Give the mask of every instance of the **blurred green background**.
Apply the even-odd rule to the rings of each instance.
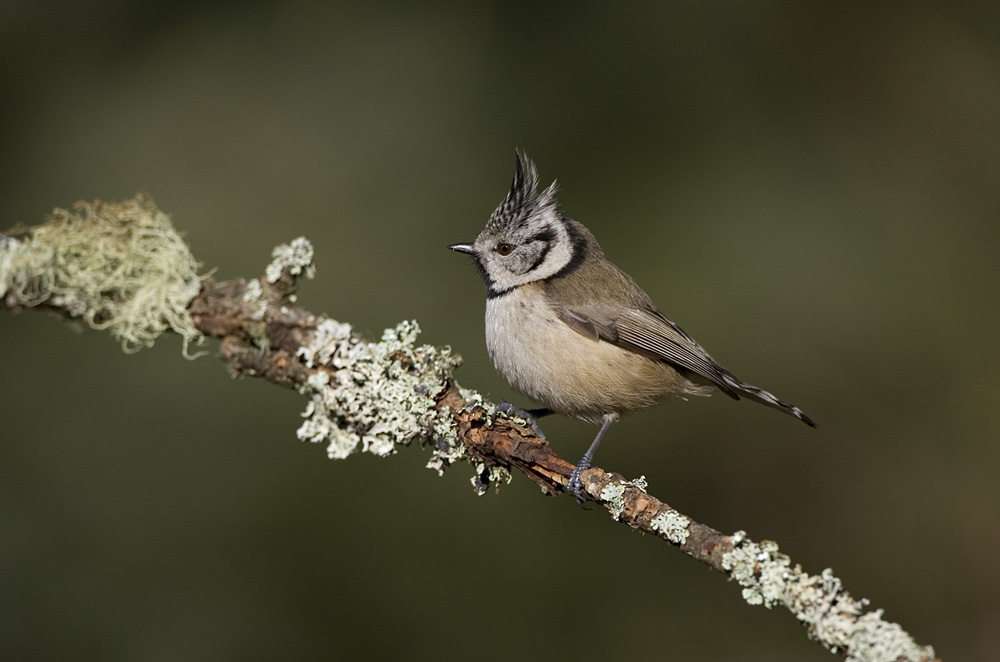
[[[609,256],[632,274],[660,306],[737,375],[801,406],[821,425],[817,432],[763,407],[719,397],[666,404],[615,426],[597,464],[650,482],[650,491],[715,528],[773,540],[812,573],[831,565],[847,585],[948,660],[987,660],[1000,645],[1000,394],[996,385],[1000,230],[1000,6],[992,3],[427,3],[205,3],[104,1],[0,4],[0,226],[39,223],[53,207],[150,191],[218,279],[259,276],[274,245],[306,234],[317,248],[318,277],[302,287],[300,302],[373,335],[405,318],[419,319],[428,343],[449,344],[465,357],[461,383],[521,404],[490,366],[483,340],[484,291],[467,259],[444,246],[473,239],[510,185],[516,145],[536,159],[544,182],[559,178],[564,211],[591,227]],[[388,459],[327,460],[323,448],[295,441],[302,398],[253,379],[232,381],[215,358],[184,361],[177,337],[130,357],[105,333],[78,332],[50,315],[0,315],[0,659],[148,660],[547,659],[651,657],[698,661],[831,660],[787,613],[745,605],[736,586],[672,549],[563,498],[545,498],[521,475],[497,494],[474,497],[465,465],[438,479],[416,447]],[[556,418],[544,422],[555,449],[574,461],[595,433],[592,426]]]

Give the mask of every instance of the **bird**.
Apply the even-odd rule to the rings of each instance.
[[[516,150],[516,169],[510,189],[474,242],[450,244],[449,249],[472,256],[486,288],[485,336],[488,353],[497,371],[513,389],[542,406],[526,411],[508,405],[504,411],[520,413],[540,435],[537,418],[554,413],[601,425],[596,436],[570,475],[565,489],[582,501],[584,495],[579,475],[591,466],[595,452],[611,426],[625,414],[660,403],[672,396],[708,395],[717,390],[737,400],[743,397],[782,411],[815,428],[815,423],[799,408],[758,387],[745,383],[719,364],[699,343],[657,309],[650,297],[632,278],[606,257],[593,234],[586,227],[564,214],[556,198],[557,182],[539,192],[539,176],[534,162],[522,151]]]

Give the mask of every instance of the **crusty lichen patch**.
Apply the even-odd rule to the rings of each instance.
[[[459,438],[451,412],[446,411],[436,418],[432,431],[432,439],[434,446],[426,467],[437,472],[439,476],[443,476],[445,469],[452,464],[464,459],[466,455],[466,447]]]
[[[475,474],[469,479],[475,493],[479,496],[485,495],[492,484],[495,488],[498,493],[501,484],[511,484],[513,477],[508,468],[501,465],[492,465],[488,467],[483,463],[477,463],[475,467]]]
[[[450,349],[414,344],[420,328],[415,321],[407,321],[385,331],[379,343],[368,343],[353,333],[350,325],[326,319],[319,324],[313,341],[299,350],[299,356],[309,368],[318,368],[303,390],[311,399],[303,416],[307,419],[297,432],[300,439],[315,442],[326,442],[328,457],[335,459],[344,458],[358,450],[384,456],[395,452],[395,444],[407,443],[415,438],[442,435],[457,443],[452,424],[442,420],[436,408],[436,398],[447,386],[447,380],[457,362]]]
[[[185,351],[190,342],[202,340],[186,307],[199,292],[200,280],[197,272],[200,267],[167,215],[158,209],[150,196],[139,193],[135,198],[116,203],[78,201],[71,211],[56,208],[43,225],[32,228],[26,237],[18,239],[7,237],[0,244],[0,296],[13,297],[19,305],[30,306],[47,303],[64,310],[96,329],[108,329],[121,343],[127,353],[152,345],[158,336],[168,329],[182,335]]]
[[[689,531],[690,519],[673,509],[667,509],[657,515],[651,522],[652,529],[669,541],[678,545],[683,545],[689,536]]]
[[[613,519],[619,520],[623,514],[626,506],[625,500],[626,488],[633,487],[645,492],[648,483],[643,475],[638,478],[631,481],[626,480],[610,482],[603,487],[599,496],[607,508]]]
[[[819,576],[806,574],[799,565],[792,566],[789,557],[779,551],[777,543],[771,541],[753,542],[741,530],[729,537],[734,548],[723,556],[722,566],[743,588],[743,596],[749,604],[771,607],[776,604],[783,604],[808,627],[810,637],[820,642],[832,652],[842,655],[851,662],[903,659],[912,660],[935,659],[931,646],[921,647],[897,624],[882,620],[882,609],[864,613],[869,601],[865,599],[855,600],[844,588],[840,580],[827,568]]]
[[[282,272],[286,270],[293,276],[305,275],[306,278],[313,278],[315,274],[315,266],[313,262],[314,249],[311,243],[304,237],[298,237],[288,244],[282,244],[275,247],[272,252],[272,260],[266,268],[265,277],[269,283],[276,283],[281,276]]]

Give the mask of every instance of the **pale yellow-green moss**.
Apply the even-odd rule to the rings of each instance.
[[[202,336],[195,327],[186,307],[200,290],[199,265],[167,216],[157,208],[151,197],[140,193],[135,198],[116,203],[78,202],[70,210],[56,209],[42,225],[32,228],[24,238],[0,241],[0,296],[12,296],[20,305],[31,306],[46,303],[62,309],[96,329],[108,329],[121,343],[126,353],[150,346],[167,329],[182,336],[185,350],[191,341],[201,342]]]

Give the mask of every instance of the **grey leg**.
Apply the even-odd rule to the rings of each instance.
[[[595,452],[612,424],[620,419],[617,413],[607,414],[603,417],[602,425],[593,441],[571,474],[567,485],[566,490],[576,496],[578,501],[582,501],[582,486],[580,482],[580,473],[591,466]]]

